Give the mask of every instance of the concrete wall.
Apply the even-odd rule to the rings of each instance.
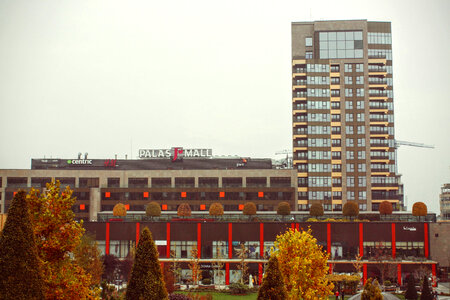
[[[431,258],[439,263],[440,267],[450,267],[450,222],[438,222],[436,223],[430,223],[430,248]]]

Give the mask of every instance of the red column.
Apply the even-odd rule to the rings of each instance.
[[[329,266],[329,274],[333,274],[333,264],[330,263]]]
[[[260,263],[258,265],[258,284],[261,285],[263,277],[263,265],[264,264]]]
[[[140,233],[140,224],[138,221],[136,224],[136,248],[137,246],[139,241]]]
[[[367,280],[367,264],[363,264],[363,284],[365,284]]]
[[[400,286],[402,285],[402,277],[401,264],[397,264],[397,281]]]
[[[226,285],[229,285],[230,283],[230,272],[229,263],[226,263],[225,266],[226,269],[225,280]]]
[[[432,277],[433,287],[437,287],[436,274],[436,264],[432,264]]]
[[[424,250],[425,258],[427,258],[429,257],[429,253],[428,236],[428,223],[424,223]]]
[[[201,223],[197,223],[197,244],[198,258],[201,258]]]
[[[291,227],[294,231],[295,227],[295,223],[291,223]]]
[[[364,256],[363,239],[363,223],[359,223],[359,256],[362,257]]]
[[[296,230],[299,231],[299,225],[300,224],[296,223]]]
[[[108,221],[106,224],[106,234],[105,249],[105,253],[108,254],[110,253],[110,224]]]
[[[264,256],[264,223],[260,223],[260,258],[263,258]]]
[[[392,256],[395,260],[396,254],[396,228],[395,223],[392,223],[391,226],[392,243]]]
[[[166,244],[167,242],[166,248],[167,252],[166,253],[166,257],[169,258],[170,258],[170,250],[171,252],[170,245],[170,224],[168,221],[166,224]]]
[[[331,224],[329,223],[327,223],[327,251],[330,255],[331,251]]]
[[[231,259],[232,257],[233,250],[232,243],[232,223],[228,223],[228,243],[229,251],[228,258]],[[229,266],[228,267],[229,269]]]

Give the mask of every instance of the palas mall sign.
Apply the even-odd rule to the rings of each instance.
[[[185,158],[208,158],[212,157],[212,149],[184,149],[181,147],[173,147],[170,149],[139,149],[139,159],[170,159],[173,161],[179,161]]]

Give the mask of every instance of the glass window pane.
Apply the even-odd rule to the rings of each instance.
[[[353,51],[355,51],[355,58],[363,58],[363,50],[358,49]]]
[[[328,35],[328,40],[335,41],[336,39],[336,32],[329,32]]]
[[[337,32],[337,40],[340,41],[344,41],[345,39],[345,32]]]
[[[328,50],[321,50],[320,53],[320,58],[323,59],[328,59]]]
[[[353,32],[346,32],[346,40],[348,41],[352,41],[353,39]]]
[[[352,49],[353,51],[354,47],[354,41],[346,41],[345,44],[346,49],[345,47],[345,49],[349,50]]]
[[[326,41],[328,38],[328,33],[326,32],[320,32],[319,35],[319,40],[322,41]]]
[[[346,58],[355,58],[354,50],[345,50],[346,52]]]
[[[338,50],[337,57],[338,58],[345,58],[345,50]]]
[[[338,41],[337,44],[337,49],[345,49],[345,41]]]
[[[354,33],[354,40],[360,40],[364,39],[362,37],[362,31],[357,31],[355,32]]]
[[[336,41],[329,41],[328,44],[328,48],[331,49],[336,49],[337,45],[336,46]]]
[[[331,50],[330,48],[329,53],[329,57],[330,59],[337,58],[337,51],[335,50]]]
[[[325,50],[328,49],[328,42],[320,42],[320,48],[321,50]]]
[[[363,49],[363,42],[361,41],[354,41],[354,49]]]
[[[312,38],[311,37],[307,37],[306,36],[305,41],[306,46],[312,46]]]

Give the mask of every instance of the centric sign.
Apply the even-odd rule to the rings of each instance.
[[[92,165],[92,159],[74,159],[70,160],[67,160],[67,164],[72,165]]]

